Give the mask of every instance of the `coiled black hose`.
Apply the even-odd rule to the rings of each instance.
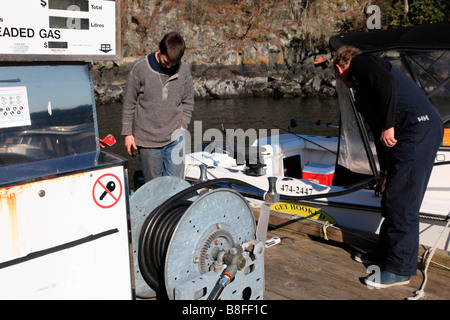
[[[254,186],[235,179],[216,179],[194,185],[176,194],[153,210],[147,217],[142,225],[138,247],[138,261],[141,274],[146,283],[162,298],[166,297],[164,282],[164,266],[167,250],[173,233],[181,218],[192,202],[184,199],[187,197],[191,197],[195,194],[197,190],[208,187],[212,187],[215,185],[226,184],[230,186],[234,184],[249,188],[255,188]]]
[[[139,247],[138,260],[141,273],[145,281],[158,293],[164,294],[164,290],[159,290],[164,287],[164,279],[162,271],[164,266],[167,249],[172,235],[180,219],[192,202],[188,201],[169,202],[170,206],[160,206],[154,210],[145,222],[141,231],[139,242]]]
[[[254,190],[257,195],[263,196],[265,191],[252,185],[236,179],[222,178],[221,179],[209,180],[192,186],[176,194],[153,210],[147,217],[142,225],[138,247],[138,258],[139,268],[143,278],[150,287],[158,294],[159,298],[163,298],[167,296],[164,284],[164,266],[167,250],[174,231],[183,215],[193,202],[184,199],[191,198],[200,189],[212,187],[222,187],[225,185],[230,188],[239,191],[233,186],[238,186],[247,190]],[[376,183],[376,179],[372,178],[349,188],[336,192],[329,193],[295,197],[287,196],[280,196],[281,199],[290,200],[306,200],[320,198],[340,196],[346,194],[371,186]]]

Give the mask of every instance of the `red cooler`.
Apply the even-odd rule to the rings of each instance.
[[[303,168],[303,179],[313,181],[320,184],[328,185],[332,185],[333,178],[334,174],[334,165],[319,164],[314,163],[307,165]]]

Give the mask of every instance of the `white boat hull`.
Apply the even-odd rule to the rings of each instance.
[[[310,163],[319,162],[330,164],[334,163],[335,156],[324,151],[312,144],[301,140],[291,135],[279,135],[278,145],[271,145],[263,161],[267,167],[267,174],[259,176],[252,176],[245,174],[246,165],[236,165],[232,158],[222,153],[199,152],[187,155],[186,160],[186,180],[197,181],[201,175],[200,164],[207,164],[207,180],[223,178],[236,179],[254,186],[266,192],[269,188],[268,177],[277,177],[276,189],[278,194],[289,196],[297,196],[323,194],[325,197],[300,202],[321,210],[334,218],[338,227],[359,230],[365,233],[378,234],[382,221],[380,205],[381,197],[373,190],[363,189],[345,195],[329,197],[330,193],[342,191],[343,187],[325,185],[302,179],[285,177],[281,174],[284,170],[282,160],[295,154],[300,154],[302,161],[302,167]],[[438,240],[437,247],[449,251],[449,228],[445,228],[450,209],[450,188],[445,178],[450,176],[450,166],[445,165],[434,167],[420,212],[420,244],[433,247]],[[337,149],[337,138],[313,137],[308,135],[308,140],[317,142],[330,148]],[[450,151],[440,150],[437,156],[437,160],[446,161],[450,160]],[[261,203],[262,199],[257,200],[247,197],[252,202],[257,205]]]

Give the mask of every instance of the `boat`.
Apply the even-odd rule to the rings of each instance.
[[[256,208],[261,207],[268,193],[277,195],[277,201],[269,205],[272,210],[283,213],[293,218],[300,216],[364,235],[376,239],[382,222],[380,201],[381,197],[376,188],[378,172],[376,152],[370,133],[362,117],[355,109],[352,92],[338,81],[336,85],[341,118],[337,137],[301,135],[290,132],[278,132],[269,136],[262,134],[247,146],[236,143],[234,138],[228,144],[217,139],[201,151],[186,154],[185,179],[193,183],[214,179],[233,179],[230,183],[221,184],[237,190]],[[333,51],[344,45],[352,45],[366,52],[382,55],[408,75],[426,92],[429,98],[440,111],[445,127],[444,139],[437,153],[432,173],[420,211],[420,244],[449,251],[450,187],[447,179],[450,175],[450,97],[448,72],[450,64],[450,22],[432,24],[379,31],[340,34],[330,38],[330,47]],[[286,119],[293,126],[300,120]],[[224,141],[231,140],[227,136]]]

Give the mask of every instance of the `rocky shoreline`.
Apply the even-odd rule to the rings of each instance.
[[[330,96],[335,95],[335,89],[336,81],[333,77],[329,64],[330,54],[325,54],[317,57],[313,56],[307,58],[304,62],[294,66],[292,70],[278,66],[273,68],[262,58],[257,62],[247,62],[241,57],[242,51],[237,50],[224,53],[225,58],[222,63],[214,64],[206,64],[195,61],[187,61],[190,66],[194,82],[195,94],[195,99],[215,99],[261,97],[291,98],[305,96],[309,94]],[[138,57],[124,59],[119,62],[95,62],[93,68],[96,100],[98,104],[116,103],[121,101],[127,77],[133,63]],[[315,60],[322,60],[326,61],[319,63]]]
[[[343,16],[362,15],[363,4],[350,5],[345,2],[316,1],[321,12],[305,22],[311,8],[305,7],[305,1],[283,0],[271,2],[229,0],[219,4],[213,1],[206,7],[203,0],[194,2],[121,0],[122,38],[122,57],[119,61],[93,62],[94,88],[97,104],[120,102],[130,68],[139,57],[157,50],[158,43],[165,33],[175,30],[183,35],[187,44],[187,50],[183,59],[190,66],[194,82],[196,99],[217,99],[251,97],[272,97],[287,98],[304,96],[309,94],[330,96],[335,95],[335,84],[330,67],[331,54],[328,49],[328,37],[324,35],[323,28],[334,29]]]

